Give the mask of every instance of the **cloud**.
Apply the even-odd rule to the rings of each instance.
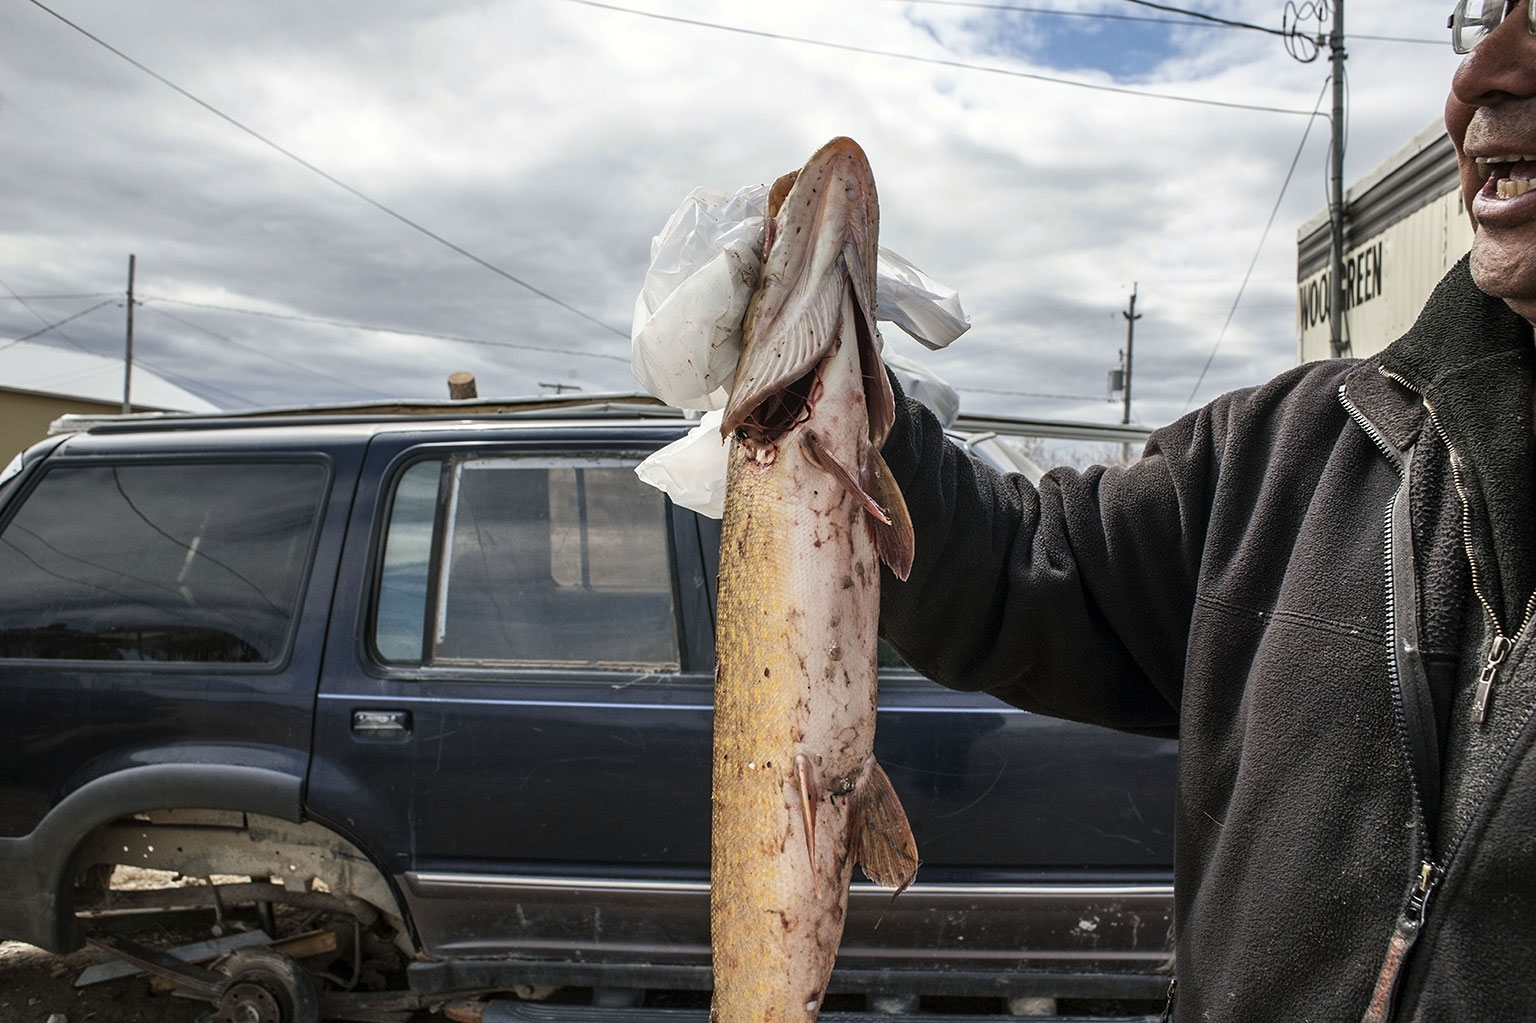
[[[445,396],[449,372],[475,371],[483,394],[537,393],[548,382],[599,390],[631,390],[625,337],[652,236],[694,185],[736,188],[792,169],[832,134],[852,134],[869,152],[880,187],[884,242],[962,293],[975,327],[948,352],[931,354],[891,338],[961,388],[973,410],[1118,421],[1120,404],[991,394],[993,390],[1098,395],[1126,340],[1122,311],[1137,286],[1136,418],[1153,426],[1181,414],[1209,353],[1216,352],[1195,401],[1262,380],[1295,362],[1295,229],[1324,205],[1326,124],[1316,124],[1262,251],[1258,242],[1305,128],[1305,118],[1157,100],[848,50],[848,46],[1204,99],[1311,110],[1325,81],[1327,62],[1295,63],[1275,38],[1254,32],[1056,18],[889,0],[744,6],[701,0],[636,0],[621,7],[745,30],[728,31],[559,0],[214,5],[58,0],[54,9],[253,130],[504,273],[488,269],[283,156],[28,3],[0,9],[10,57],[0,71],[0,280],[24,296],[121,292],[130,251],[138,262],[136,354],[193,390],[225,405]],[[1455,58],[1444,48],[1365,41],[1351,45],[1349,181],[1363,174],[1436,118]],[[1443,36],[1443,5],[1415,1],[1351,12],[1351,31],[1380,35]],[[109,354],[122,349],[122,308],[107,307],[38,339]],[[11,301],[0,290],[0,337],[19,337],[100,299]],[[1238,20],[1275,23],[1273,3],[1212,0],[1202,8]],[[1127,13],[1127,4],[1055,1],[1087,12]],[[1228,329],[1221,330],[1256,251],[1259,261]],[[400,334],[315,323],[329,320],[420,332]],[[282,314],[278,319],[205,308],[212,305]],[[532,288],[582,310],[577,317]]]

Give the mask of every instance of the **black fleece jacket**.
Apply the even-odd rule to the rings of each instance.
[[[1464,260],[1442,282],[1412,330],[1377,358],[1309,363],[1257,388],[1226,395],[1155,434],[1133,467],[1050,472],[1036,488],[965,458],[920,405],[904,399],[884,453],[913,517],[918,549],[908,583],[885,576],[881,628],[913,666],[951,688],[987,691],[1023,709],[1181,740],[1176,865],[1177,1020],[1509,1020],[1536,1017],[1536,750],[1528,697],[1536,668],[1528,622],[1536,573],[1531,410],[1532,326],[1474,287]],[[1470,696],[1497,636],[1514,643],[1495,673],[1491,697],[1500,713],[1476,725]],[[1457,827],[1445,827],[1443,763],[1476,773],[1457,787]]]

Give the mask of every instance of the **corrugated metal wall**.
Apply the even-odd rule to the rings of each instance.
[[[1458,189],[1450,191],[1348,251],[1346,262],[1345,336],[1350,342],[1349,355],[1364,357],[1378,352],[1411,326],[1435,285],[1471,246],[1472,232]],[[1298,283],[1298,319],[1300,330],[1300,362],[1330,357],[1327,273],[1325,268]]]
[[[1345,331],[1350,356],[1369,356],[1391,343],[1412,324],[1439,279],[1470,248],[1472,231],[1461,201],[1454,150],[1440,125],[1433,125],[1347,192],[1347,227]],[[1298,231],[1298,361],[1308,361],[1330,357],[1328,265],[1328,218],[1325,210]]]

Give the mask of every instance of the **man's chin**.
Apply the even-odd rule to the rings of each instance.
[[[1512,246],[1484,229],[1477,232],[1471,251],[1470,268],[1474,283],[1485,293],[1502,299],[1519,315],[1536,325],[1536,251],[1529,245]]]

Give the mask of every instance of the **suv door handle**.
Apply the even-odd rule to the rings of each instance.
[[[402,737],[411,731],[411,716],[408,710],[353,710],[351,728],[354,735],[367,738],[381,738]]]

